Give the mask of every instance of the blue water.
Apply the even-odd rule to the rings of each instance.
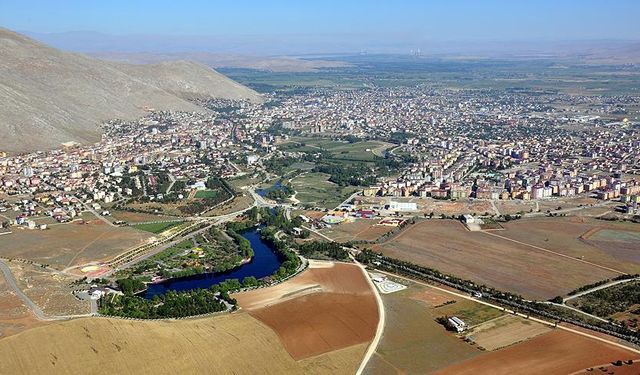
[[[241,235],[250,241],[252,247],[254,252],[254,256],[250,262],[240,266],[235,269],[221,273],[208,273],[197,275],[170,279],[157,284],[150,284],[144,296],[145,298],[149,299],[156,295],[160,295],[165,293],[170,290],[175,291],[182,291],[203,288],[207,288],[213,285],[229,279],[238,279],[241,281],[248,276],[253,276],[259,279],[273,274],[280,268],[282,261],[278,255],[273,251],[271,246],[262,240],[258,228],[254,228],[243,232]]]
[[[274,185],[268,188],[264,189],[256,189],[256,193],[261,196],[263,197],[268,193],[271,191],[275,190],[279,190],[283,188],[282,187],[281,180],[278,180]]]

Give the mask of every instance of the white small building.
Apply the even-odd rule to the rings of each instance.
[[[457,332],[459,333],[464,331],[467,327],[466,323],[460,319],[454,316],[447,318],[447,320],[448,326],[453,329]]]

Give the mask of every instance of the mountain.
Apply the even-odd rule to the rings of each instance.
[[[258,56],[231,54],[223,54],[204,52],[147,53],[139,52],[132,53],[122,52],[101,52],[97,53],[88,53],[89,55],[100,59],[125,62],[137,64],[152,63],[164,61],[186,60],[199,62],[213,68],[233,68],[250,69],[273,72],[314,72],[322,69],[351,67],[352,65],[342,61],[318,59],[307,59],[282,56]]]
[[[187,100],[194,97],[210,97],[258,101],[262,100],[259,94],[201,64],[181,61],[144,65],[135,65],[104,61],[79,54],[60,51],[6,29],[0,28],[0,112],[0,150],[12,153],[55,148],[64,142],[74,141],[84,143],[99,141],[101,132],[98,125],[103,121],[115,118],[134,119],[143,115],[145,107],[170,110],[207,111]]]

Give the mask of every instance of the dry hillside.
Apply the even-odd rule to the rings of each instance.
[[[145,106],[158,109],[195,111],[204,110],[184,99],[196,96],[260,101],[260,95],[199,63],[176,62],[134,66],[122,63],[106,62],[82,55],[57,50],[6,29],[0,28],[0,130],[0,151],[18,152],[54,148],[67,141],[94,142],[100,139],[99,123],[112,118],[133,119],[143,115]]]

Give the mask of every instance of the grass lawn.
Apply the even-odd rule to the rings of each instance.
[[[197,191],[195,195],[195,198],[202,199],[211,198],[215,198],[218,194],[218,192],[214,190],[199,190],[201,191]]]
[[[139,224],[133,225],[134,228],[145,231],[157,234],[182,223],[182,221],[175,221],[171,222],[163,222],[155,223]]]

